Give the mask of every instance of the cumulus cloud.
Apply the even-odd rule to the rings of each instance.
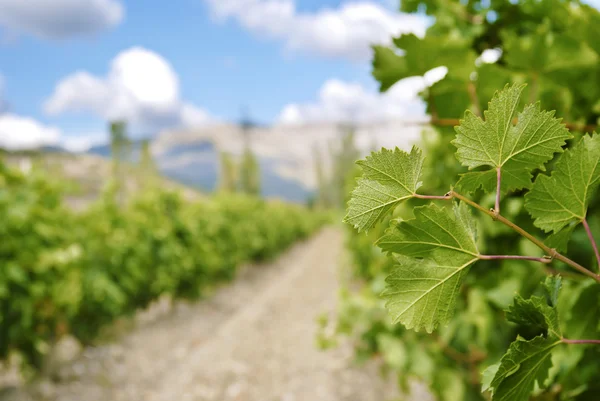
[[[180,99],[179,80],[177,75],[170,64],[158,54],[140,47],[135,47],[118,54],[112,62],[108,75],[104,77],[98,77],[84,71],[77,72],[59,82],[54,92],[44,105],[44,111],[52,116],[68,112],[85,112],[94,114],[108,120],[126,120],[136,131],[160,130],[164,128],[183,127],[193,127],[208,123],[211,119],[207,112],[192,105],[184,102]]]
[[[99,132],[101,133],[84,134],[80,134],[76,136],[72,136],[62,135],[60,142],[60,146],[69,151],[75,153],[88,151],[91,147],[99,145],[104,145],[108,144],[108,136],[106,132]]]
[[[420,118],[424,118],[424,106],[417,95],[421,91],[444,77],[447,72],[446,67],[438,67],[426,73],[424,77],[413,77],[402,80],[385,93],[380,93],[368,90],[359,84],[333,79],[326,81],[320,91],[316,102],[307,104],[290,104],[284,107],[278,118],[279,122],[283,124],[302,124],[318,122],[352,122],[357,124],[370,122]]]
[[[331,57],[341,57],[353,60],[365,60],[371,57],[370,44],[388,44],[391,36],[412,32],[418,35],[424,35],[428,20],[420,16],[392,12],[380,5],[370,2],[359,2],[345,4],[336,9],[325,9],[312,13],[301,12],[297,10],[294,0],[206,0],[215,18],[220,20],[233,19],[250,31],[283,41],[289,50],[304,50]]]
[[[12,150],[34,149],[41,146],[54,145],[58,143],[62,134],[58,128],[46,126],[33,119],[12,114],[7,113],[0,115],[0,148]]]
[[[26,34],[45,39],[63,39],[94,34],[119,24],[124,18],[124,8],[119,0],[0,0],[0,26],[4,28],[9,32],[16,34]]]

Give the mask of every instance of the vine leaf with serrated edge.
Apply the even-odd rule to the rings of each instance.
[[[525,197],[525,207],[534,220],[534,225],[548,232],[553,231],[558,232],[567,225],[573,222],[579,223],[585,219],[589,203],[600,182],[600,136],[594,132],[593,136],[586,135],[571,149],[566,150],[556,163],[554,170],[550,176],[539,174],[531,190]]]
[[[473,220],[465,204],[454,204],[453,217],[444,209],[434,204],[415,208],[415,219],[400,222],[391,228],[376,244],[383,250],[397,254],[399,265],[387,279],[387,285],[381,296],[387,301],[386,306],[393,319],[394,323],[401,322],[409,329],[419,330],[423,328],[428,332],[432,332],[438,325],[447,323],[453,314],[460,287],[471,265],[479,259],[479,253],[475,241],[475,232]]]
[[[562,335],[559,327],[556,306],[561,284],[560,277],[550,277],[544,284],[548,299],[534,296],[527,300],[517,296],[514,303],[507,311],[508,321],[538,329],[543,332],[529,341],[519,336],[510,346],[507,352],[501,359],[500,363],[490,366],[484,373],[484,377],[488,377],[483,386],[483,391],[492,391],[492,401],[527,401],[536,383],[541,387],[548,376],[548,372],[552,365],[551,356],[552,350],[562,342]],[[490,375],[494,378],[489,381]]]
[[[481,187],[488,193],[496,190],[496,168],[500,169],[502,177],[501,184],[501,192],[505,193],[517,189],[531,187],[531,172],[536,169],[544,169],[544,164],[550,160],[556,152],[562,152],[562,147],[571,136],[559,119],[554,118],[554,112],[541,111],[539,103],[526,106],[518,116],[517,124],[512,124],[524,85],[506,86],[502,91],[496,92],[484,114],[485,121],[468,110],[456,128],[457,136],[452,142],[457,148],[457,157],[462,164],[472,169],[485,166],[492,167],[492,170],[470,172],[463,175],[457,184],[458,188],[471,192]]]
[[[348,203],[348,211],[344,221],[351,224],[359,231],[365,231],[373,227],[385,215],[402,201],[414,197],[421,184],[420,179],[423,162],[422,151],[414,146],[409,154],[397,148],[390,150],[384,148],[378,152],[373,152],[363,160],[356,162],[363,169],[363,176],[359,179]]]

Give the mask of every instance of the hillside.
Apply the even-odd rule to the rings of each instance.
[[[278,197],[293,201],[304,202],[316,187],[315,152],[319,151],[324,159],[325,169],[329,169],[331,149],[335,149],[339,142],[342,132],[340,126],[334,122],[308,125],[277,125],[252,129],[249,134],[251,148],[259,160],[261,166],[263,193],[264,197]],[[168,131],[161,134],[152,142],[152,152],[163,174],[171,178],[191,186],[209,190],[214,188],[218,175],[218,155],[222,150],[239,156],[243,151],[244,133],[237,125],[221,124],[193,130]],[[393,121],[359,125],[356,129],[356,146],[364,153],[381,146],[407,148],[420,139],[421,126],[408,121]]]
[[[338,123],[321,123],[305,125],[280,125],[256,127],[249,131],[249,143],[260,164],[262,195],[267,198],[278,198],[293,202],[305,203],[316,188],[315,158],[318,151],[323,161],[326,173],[331,167],[331,153],[339,145],[342,131]],[[244,133],[239,126],[231,124],[214,124],[203,128],[162,132],[151,141],[151,150],[157,166],[167,185],[185,190],[187,196],[197,196],[199,192],[210,192],[217,186],[219,172],[219,154],[226,151],[237,157],[243,153]],[[111,172],[111,149],[108,144],[91,147],[86,153],[70,153],[59,147],[47,147],[35,152],[6,153],[9,163],[26,167],[33,162],[41,164],[45,169],[62,175],[76,184],[75,193],[69,195],[68,200],[76,207],[87,204],[98,195]],[[423,122],[397,121],[385,122],[364,124],[356,126],[355,145],[363,154],[382,146],[407,148],[419,140]],[[129,173],[131,178],[126,191],[136,191],[142,179],[133,167]],[[140,141],[134,141],[129,159],[133,165],[139,160]]]
[[[111,161],[105,158],[90,154],[74,154],[57,150],[47,150],[34,152],[4,152],[2,156],[3,160],[12,166],[18,167],[25,172],[35,168],[41,168],[52,176],[64,178],[70,184],[65,194],[65,201],[73,208],[77,210],[83,209],[98,197],[111,176]],[[202,197],[202,193],[173,180],[161,177],[161,187],[181,191],[187,199],[198,199]],[[144,177],[134,165],[126,167],[128,179],[126,185],[125,193],[133,193],[139,190],[143,183]]]

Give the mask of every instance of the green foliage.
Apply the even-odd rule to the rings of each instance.
[[[540,168],[553,157],[554,152],[560,152],[561,148],[570,137],[567,129],[557,119],[553,118],[554,112],[540,111],[539,104],[527,106],[518,116],[518,123],[513,126],[512,121],[524,86],[513,85],[495,95],[485,113],[485,121],[468,111],[456,130],[458,134],[453,142],[457,149],[457,159],[470,169],[483,166],[494,167],[493,171],[472,172],[465,174],[457,186],[468,192],[474,191],[481,185],[486,192],[494,192],[496,188],[496,169],[500,169],[503,178],[501,188],[503,193],[517,189],[528,188],[531,184],[532,170]]]
[[[566,141],[565,149],[578,144],[583,132],[591,132],[600,115],[599,11],[576,0],[481,1],[405,0],[400,3],[403,12],[427,14],[430,24],[422,39],[408,34],[394,39],[388,47],[374,46],[373,73],[383,92],[405,77],[418,76],[443,65],[448,69],[447,76],[420,92],[434,127],[423,132],[421,146],[426,157],[422,164],[419,193],[441,195],[451,190],[460,192],[481,187],[470,195],[484,209],[472,217],[477,229],[477,247],[480,255],[541,255],[537,246],[483,212],[495,207],[497,176],[494,160],[471,171],[457,163],[451,142],[457,134],[453,128],[468,108],[472,122],[486,124],[489,118],[477,119],[497,90],[508,84],[517,87],[526,82],[510,118],[507,137],[514,134],[521,118],[516,111],[542,115],[541,110],[557,110],[556,117],[563,120],[575,139]],[[597,283],[568,271],[568,265],[554,258],[548,269],[565,277],[557,304],[546,289],[540,292],[539,283],[547,272],[539,262],[514,259],[479,260],[465,277],[456,298],[454,315],[447,325],[440,325],[432,335],[393,325],[384,308],[385,301],[381,296],[387,276],[400,274],[393,257],[386,257],[373,243],[384,234],[391,218],[414,222],[412,210],[427,202],[414,196],[394,206],[381,216],[382,223],[369,228],[368,234],[349,229],[347,243],[353,279],[340,297],[341,308],[336,333],[352,337],[358,359],[378,356],[398,377],[399,383],[406,392],[409,380],[416,379],[426,384],[438,400],[490,400],[490,386],[497,372],[489,366],[497,367],[515,339],[526,342],[546,335],[541,327],[506,322],[504,310],[514,303],[515,293],[529,301],[533,296],[545,298],[548,306],[557,305],[560,331],[565,338],[600,339],[597,320],[600,296]],[[564,180],[556,169],[566,161],[573,148],[562,154],[559,143],[550,154],[543,148],[543,160],[519,174],[514,186],[533,189],[509,191],[510,172],[503,171],[500,204],[501,215],[537,238],[545,238],[542,245],[555,249],[585,267],[597,266],[594,251],[581,219],[571,216],[563,228],[548,235],[534,224],[538,216],[528,215],[529,205],[542,183],[548,184],[552,195],[559,192],[569,198],[578,217],[585,216],[595,237],[600,236],[600,226],[595,217],[600,211],[600,200],[594,188],[582,195],[585,180],[570,174],[571,180]],[[595,400],[600,389],[599,346],[586,344],[559,345],[551,350],[552,367],[536,372],[548,379],[532,385],[531,400]],[[481,57],[483,51],[500,49],[496,63],[485,63]],[[510,382],[504,382],[494,397],[502,397]],[[476,145],[482,150],[498,143],[498,138],[490,137],[487,146]],[[595,152],[592,145],[584,160],[593,160]],[[570,197],[568,193],[577,193],[583,204]],[[590,170],[585,162],[577,171]],[[525,106],[538,100],[541,106]],[[540,211],[540,216],[553,219]],[[548,116],[548,124],[556,120]]]
[[[502,285],[494,282],[488,283],[488,302],[477,287],[486,276],[476,272],[471,280],[467,274],[471,265],[476,262],[492,264],[534,262],[543,266],[555,258],[586,276],[576,275],[576,282],[586,277],[595,279],[594,284],[581,292],[571,286],[571,316],[561,322],[558,312],[562,282],[561,277],[548,277],[541,288],[544,296],[531,295],[528,300],[518,294],[506,311],[506,319],[514,324],[516,337],[496,365],[490,357],[488,368],[482,379],[483,389],[492,395],[492,400],[526,401],[534,391],[541,395],[547,388],[554,355],[568,344],[600,344],[598,324],[583,313],[585,303],[591,304],[594,312],[598,306],[598,289],[600,276],[554,250],[500,214],[500,210],[491,210],[453,190],[442,196],[416,195],[424,164],[419,150],[414,147],[410,155],[399,150],[378,152],[357,163],[363,167],[363,177],[359,178],[348,205],[349,215],[356,215],[357,204],[367,213],[373,210],[385,209],[361,224],[354,224],[357,229],[374,227],[377,220],[390,215],[399,204],[419,200],[454,202],[452,212],[435,204],[413,207],[414,219],[399,218],[375,244],[399,262],[387,275],[385,289],[380,293],[394,323],[400,322],[408,329],[432,331],[441,325],[443,344],[461,339],[460,332],[446,329],[466,318],[461,312],[464,288],[468,290],[466,311],[471,313],[477,341],[494,356],[498,345],[489,343],[494,315],[489,303],[505,304]],[[488,166],[502,169],[502,175],[493,177],[494,188],[503,181],[510,181],[505,187],[499,185],[495,204],[499,204],[501,194],[516,188],[513,178],[520,175],[528,182],[534,169],[543,169],[555,153],[560,153],[569,133],[550,113],[541,111],[538,106],[526,106],[515,125],[511,124],[522,87],[508,86],[494,96],[486,113],[486,121],[473,117],[461,121],[455,142],[458,160],[472,167]],[[557,224],[556,213],[567,211],[572,203],[576,206],[563,224],[551,226],[558,232],[565,224],[582,221],[587,213],[587,208],[597,189],[596,164],[598,157],[595,137],[584,136],[573,149],[557,157],[551,177],[539,174],[529,195],[527,206],[537,226],[545,227],[541,222]],[[506,226],[543,251],[546,257],[529,256],[532,252],[525,247],[516,254],[485,254],[487,245],[477,238],[477,222],[469,212],[470,206]],[[443,399],[462,381],[458,378],[449,382],[432,380],[432,389]],[[573,340],[563,338],[563,326],[568,336],[577,333],[591,336]],[[573,325],[579,330],[570,329],[565,323],[573,320],[573,315],[582,321]],[[387,203],[379,200],[382,188],[386,189]],[[484,226],[483,233],[494,234]],[[459,311],[457,318],[452,318],[457,307]],[[507,289],[515,287],[506,280]]]
[[[586,135],[571,149],[566,151],[557,162],[551,176],[540,175],[531,191],[527,194],[525,206],[535,220],[535,225],[546,231],[553,231],[557,232],[570,223],[579,223],[585,219],[589,204],[600,182],[600,136],[595,134],[591,137]]]
[[[548,372],[552,365],[551,359],[552,351],[561,343],[562,335],[560,331],[556,306],[561,282],[559,278],[553,277],[546,280],[546,287],[549,291],[550,306],[544,298],[535,296],[526,301],[518,295],[514,303],[507,311],[506,315],[508,320],[521,326],[529,328],[540,334],[530,340],[520,337],[512,343],[498,365],[489,368],[488,376],[493,376],[489,388],[493,395],[493,400],[503,400],[526,401],[533,390],[535,383],[542,387],[548,376]]]
[[[551,366],[551,352],[555,347],[561,343],[559,339],[554,338],[550,339],[539,336],[531,340],[517,339],[510,347],[506,354],[502,359],[498,368],[490,385],[490,389],[493,394],[493,400],[497,400],[524,401],[528,400],[536,382],[542,386],[548,375],[548,371]]]
[[[420,176],[423,159],[421,151],[414,147],[409,154],[397,148],[393,150],[382,149],[381,152],[374,152],[364,160],[357,163],[362,169],[364,175],[359,181],[348,204],[348,211],[345,221],[354,225],[360,231],[372,228],[387,213],[401,202],[414,196],[420,184]]]
[[[440,324],[446,324],[453,314],[457,296],[464,278],[471,264],[478,260],[479,255],[475,241],[475,233],[471,223],[471,217],[466,205],[457,205],[454,209],[454,216],[450,217],[445,210],[434,205],[415,208],[416,220],[402,221],[378,241],[378,245],[384,250],[399,255],[397,259],[401,267],[397,269],[388,277],[386,288],[382,295],[387,301],[386,305],[395,323],[402,322],[407,328],[424,329],[429,333]]]
[[[39,367],[49,344],[65,333],[70,333],[86,343],[94,340],[102,328],[121,317],[131,315],[166,293],[174,298],[193,299],[202,296],[215,284],[233,278],[241,263],[270,259],[297,240],[305,237],[327,221],[324,215],[311,213],[299,206],[238,195],[219,196],[196,203],[186,202],[180,194],[151,188],[120,204],[114,197],[115,186],[109,187],[103,198],[83,212],[76,213],[63,206],[61,199],[62,188],[36,170],[30,175],[24,175],[0,164],[0,261],[0,361],[13,352],[21,352],[28,362]]]

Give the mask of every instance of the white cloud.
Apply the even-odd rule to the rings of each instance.
[[[304,13],[297,10],[294,0],[205,0],[216,18],[222,20],[233,18],[248,30],[273,38],[283,40],[287,48],[293,50],[305,50],[321,55],[347,58],[353,60],[365,60],[371,57],[370,44],[388,44],[392,36],[411,32],[423,36],[428,22],[424,17],[389,11],[381,5],[365,1],[345,4],[336,9],[323,9],[313,13]]]
[[[316,103],[304,104],[290,104],[284,107],[277,120],[283,124],[302,124],[318,122],[344,122],[363,123],[404,119],[424,118],[424,105],[417,95],[421,91],[444,77],[447,72],[446,67],[439,67],[427,72],[424,77],[413,77],[402,80],[385,93],[379,93],[375,91],[369,91],[360,84],[347,82],[336,79],[329,80],[321,87]]]
[[[18,34],[27,34],[46,39],[63,39],[94,34],[119,24],[124,18],[124,8],[119,0],[0,0],[0,26],[5,28],[9,33]]]
[[[54,145],[58,143],[62,134],[58,128],[45,126],[33,119],[12,114],[7,113],[0,116],[0,148],[11,150],[32,149],[47,145]]]
[[[190,104],[183,104],[180,112],[182,125],[186,127],[193,127],[205,125],[211,122],[212,118],[206,111],[195,106]]]
[[[71,152],[84,152],[90,149],[91,147],[99,145],[104,145],[108,143],[108,135],[105,131],[101,133],[83,134],[75,136],[68,136],[64,135],[61,137],[60,144],[63,148]]]
[[[106,77],[98,77],[83,71],[77,72],[59,82],[52,96],[45,102],[44,109],[48,114],[55,115],[67,112],[88,112],[109,120],[122,119],[128,121],[133,130],[146,133],[172,127],[184,127],[203,125],[211,120],[209,113],[180,100],[179,80],[177,75],[170,64],[158,54],[140,47],[136,47],[122,52],[112,61],[110,71]]]

